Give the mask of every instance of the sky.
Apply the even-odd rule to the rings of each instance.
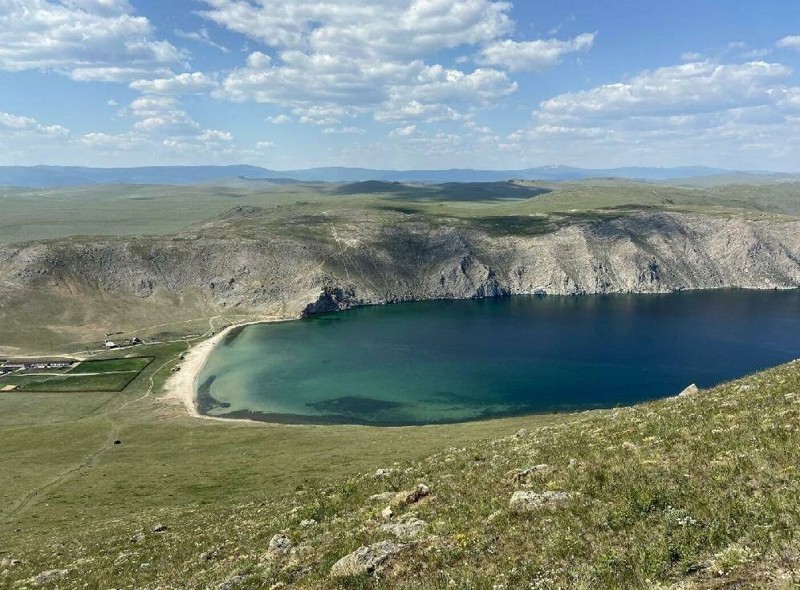
[[[0,165],[65,165],[102,166],[252,164],[278,170],[331,166],[407,169],[476,168],[509,170],[548,165],[591,167],[701,165],[744,170],[800,171],[800,2],[796,0],[315,0],[0,0]]]

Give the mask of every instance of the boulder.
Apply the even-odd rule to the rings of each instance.
[[[517,512],[521,512],[532,511],[555,506],[568,500],[573,496],[570,492],[560,491],[531,492],[529,491],[517,491],[512,494],[509,504],[510,509]]]
[[[425,483],[418,483],[414,490],[400,492],[396,494],[393,500],[393,505],[408,505],[413,504],[430,495],[430,489]]]
[[[272,537],[269,543],[267,555],[268,558],[278,558],[290,553],[294,546],[293,542],[289,537],[282,533],[278,533]]]
[[[354,576],[365,574],[372,573],[380,566],[386,562],[390,557],[403,549],[405,545],[391,541],[383,541],[367,546],[363,546],[338,560],[332,567],[330,571],[331,576],[336,578]]]
[[[382,525],[379,530],[382,532],[391,534],[402,541],[412,541],[418,538],[424,533],[427,528],[428,524],[424,521],[415,517],[412,517],[403,522]]]
[[[36,586],[41,586],[66,577],[69,572],[65,569],[56,569],[52,570],[48,570],[40,573],[31,580],[31,583]]]
[[[683,397],[688,396],[699,393],[699,389],[696,384],[691,384],[685,388],[679,395],[679,397]]]
[[[375,502],[388,502],[392,500],[395,496],[395,492],[388,491],[384,492],[370,496],[369,500]]]

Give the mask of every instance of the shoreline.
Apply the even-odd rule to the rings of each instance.
[[[171,375],[164,383],[165,399],[176,401],[183,405],[190,417],[215,420],[230,420],[202,414],[198,411],[196,402],[197,380],[210,355],[217,346],[232,330],[251,325],[275,323],[299,319],[299,316],[268,316],[261,319],[232,324],[210,337],[192,346],[185,354],[184,360],[178,363],[180,370]],[[239,420],[244,422],[250,420]]]

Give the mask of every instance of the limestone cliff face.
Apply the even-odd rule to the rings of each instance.
[[[493,236],[481,231],[409,220],[395,225],[366,221],[333,231],[333,240],[299,234],[285,235],[204,228],[172,237],[129,239],[118,238],[71,240],[41,244],[0,247],[0,301],[23,297],[33,289],[40,294],[52,290],[78,297],[83,293],[105,293],[156,301],[176,300],[190,293],[217,308],[237,308],[254,314],[278,307],[290,314],[311,314],[347,308],[355,305],[423,299],[493,297],[514,294],[580,294],[626,292],[653,292],[730,287],[762,289],[800,287],[800,220],[766,221],[670,213],[636,213],[609,221],[577,224],[539,235]]]

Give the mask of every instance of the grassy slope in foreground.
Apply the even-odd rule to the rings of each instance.
[[[55,530],[40,543],[14,547],[14,555],[22,560],[5,578],[10,586],[53,568],[67,570],[57,587],[306,588],[793,588],[800,582],[800,544],[795,540],[800,518],[800,479],[796,476],[800,409],[800,362],[796,362],[695,394],[614,410],[583,414],[561,424],[538,426],[501,438],[450,448],[424,459],[394,464],[388,478],[368,474],[344,477],[332,485],[305,488],[289,494],[265,494],[248,504],[236,505],[223,499],[206,506],[148,511],[113,520],[86,523],[77,530]],[[371,494],[412,488],[419,481],[430,485],[431,496],[413,505],[395,508],[395,523],[412,514],[428,523],[426,532],[380,566],[376,573],[338,579],[330,577],[331,564],[358,547],[393,537],[379,528],[385,503],[370,501]],[[509,511],[509,498],[515,490],[570,492],[570,500],[526,514]],[[268,556],[269,540],[281,530],[293,541],[296,549],[282,556]],[[522,479],[509,478],[509,471],[542,464],[550,466]],[[130,540],[137,532],[143,533],[137,543]]]

